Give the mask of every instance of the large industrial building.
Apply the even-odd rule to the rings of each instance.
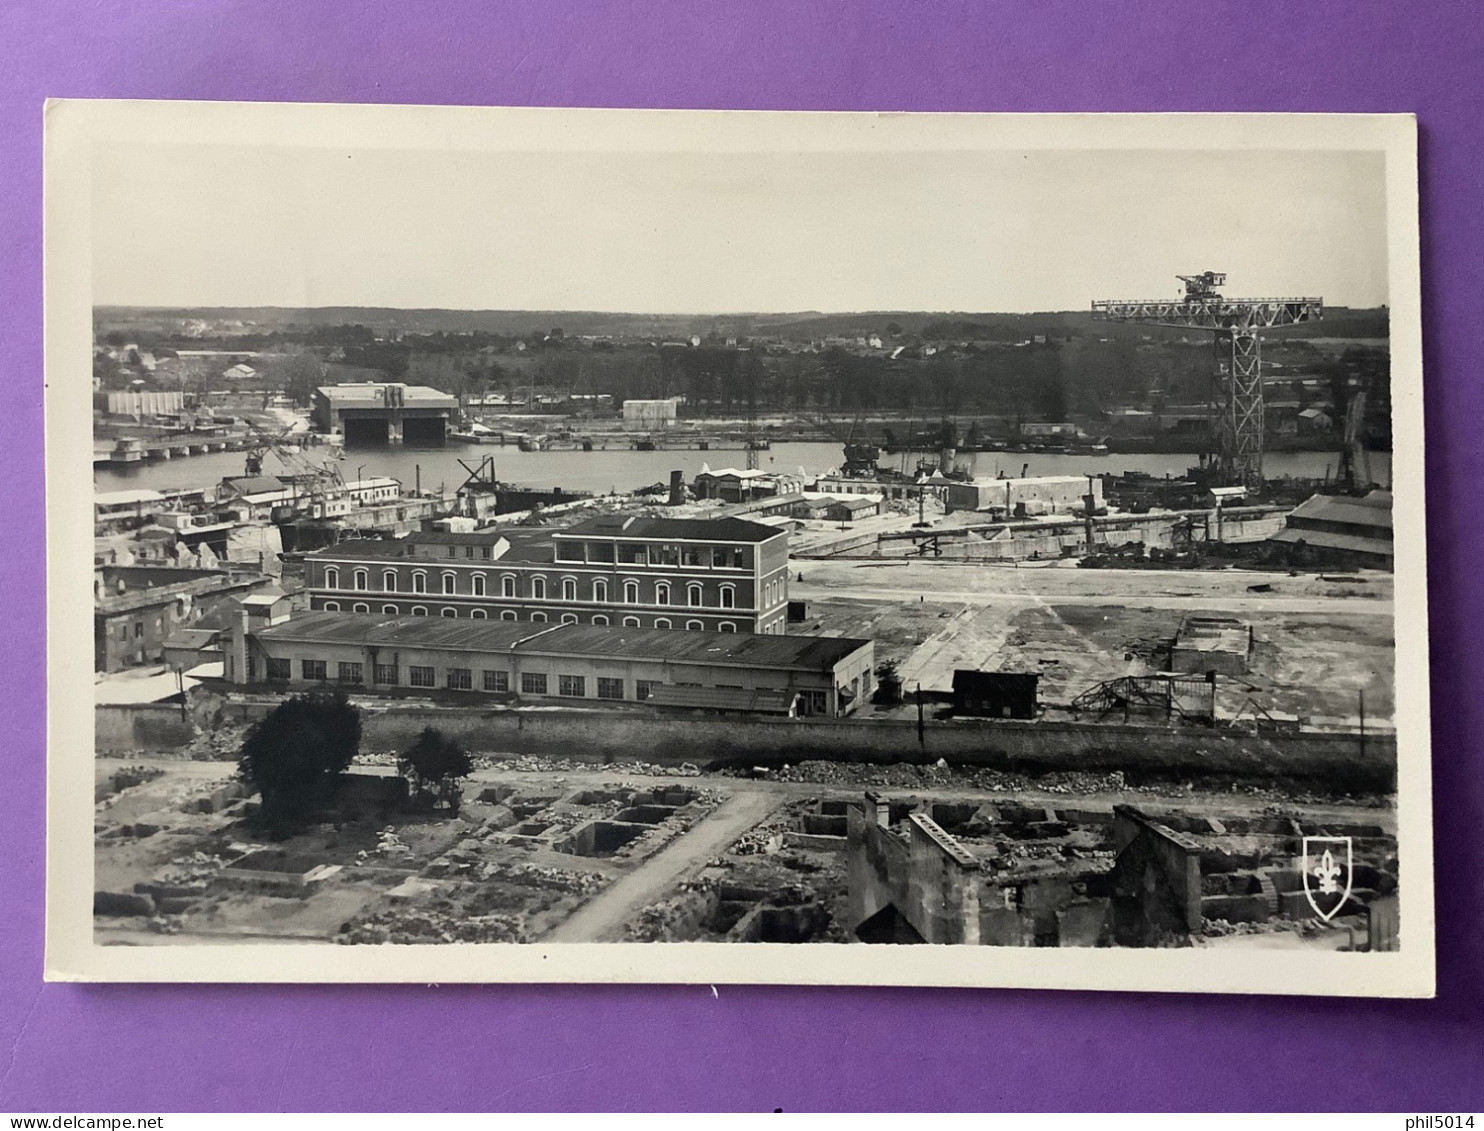
[[[345,542],[306,556],[306,584],[312,609],[319,611],[556,623],[737,633],[783,634],[786,630],[788,595],[788,534],[775,527],[734,518],[710,519],[645,518],[617,515],[591,519],[566,529],[489,531],[468,533],[423,532],[398,541]]]
[[[625,400],[622,407],[623,424],[626,430],[647,432],[663,430],[674,427],[677,419],[677,410],[681,399],[672,397],[660,400]]]
[[[1094,511],[1104,507],[1101,478],[1082,476],[1043,476],[1022,478],[984,479],[947,483],[945,490],[946,511],[1002,511],[1007,517],[1029,517],[1046,514],[1068,513],[1086,506],[1086,496],[1092,495]]]
[[[224,675],[229,683],[299,689],[330,684],[391,694],[465,692],[516,702],[571,703],[582,700],[826,717],[846,714],[868,699],[873,688],[873,643],[867,640],[529,623],[345,614],[321,611],[255,626],[245,611],[228,633]]]
[[[401,383],[366,382],[341,384],[317,388],[313,396],[312,419],[315,428],[324,432],[342,432],[346,447],[382,447],[404,443],[421,446],[443,446],[449,422],[458,409],[457,397],[425,386],[411,386]]]
[[[1392,496],[1389,491],[1373,490],[1361,498],[1325,495],[1313,495],[1287,515],[1285,528],[1274,535],[1270,541],[1286,546],[1299,556],[1321,563],[1391,569],[1394,562]]]

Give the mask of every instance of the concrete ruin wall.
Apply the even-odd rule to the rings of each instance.
[[[852,805],[847,809],[847,839],[848,929],[854,929],[890,904],[896,905],[899,911],[907,903],[908,850],[905,842],[889,833],[886,827],[878,823],[876,808],[869,799],[864,806]]]
[[[1119,894],[1135,899],[1145,923],[1140,925],[1154,934],[1163,931],[1198,931],[1202,923],[1201,845],[1193,839],[1151,820],[1132,806],[1119,805],[1114,808],[1114,844],[1118,854],[1114,870],[1114,885]]]
[[[898,905],[898,909],[928,943],[977,945],[979,941],[979,892],[981,871],[977,860],[954,838],[923,813],[914,813],[909,817],[908,906]]]
[[[847,863],[849,928],[854,929],[890,904],[927,943],[977,945],[980,941],[979,889],[982,876],[977,860],[926,815],[914,813],[907,818],[907,839],[893,834],[885,824],[888,808],[868,794],[865,806],[851,806],[847,814],[848,859]]]
[[[420,704],[368,707],[363,714],[364,749],[404,749],[428,725],[478,750],[604,760],[638,760],[671,764],[725,761],[774,766],[815,758],[859,762],[933,762],[942,757],[958,765],[1035,773],[1062,770],[1122,770],[1172,774],[1213,773],[1268,779],[1278,776],[1317,779],[1359,790],[1392,788],[1395,777],[1395,736],[1367,735],[1363,762],[1356,737],[1342,734],[1255,735],[1238,732],[1002,720],[926,724],[921,746],[915,721],[871,719],[787,719],[662,716],[636,711],[494,711]],[[164,724],[175,707],[98,707],[99,749],[172,750],[190,740],[188,729]],[[277,700],[265,697],[227,701],[218,711],[224,721],[249,722],[262,718]],[[135,714],[151,722],[132,723]]]

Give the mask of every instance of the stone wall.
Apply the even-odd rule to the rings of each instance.
[[[1396,760],[1395,736],[1367,735],[1363,759],[1356,736],[1344,734],[1257,735],[1225,730],[989,720],[926,723],[920,745],[915,720],[722,718],[698,713],[664,714],[639,708],[579,711],[492,709],[418,703],[367,706],[363,716],[363,749],[404,749],[429,725],[483,753],[567,757],[601,762],[639,759],[647,762],[778,766],[811,758],[869,763],[949,761],[957,765],[1031,773],[1071,770],[1114,770],[1164,776],[1223,774],[1238,778],[1322,780],[1331,787],[1358,791],[1394,789]],[[179,708],[150,705],[96,708],[100,749],[171,750],[191,740],[189,724],[169,724]],[[252,722],[263,717],[279,700],[266,696],[223,699],[214,717],[225,722]]]

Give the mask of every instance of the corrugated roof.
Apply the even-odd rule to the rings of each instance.
[[[249,495],[280,491],[287,488],[288,484],[274,476],[261,475],[263,476],[248,476],[225,478],[222,483],[241,495]]]
[[[656,518],[614,515],[589,519],[570,527],[552,532],[555,536],[578,537],[611,537],[733,542],[762,542],[778,536],[779,531],[758,523],[734,517],[703,519]]]
[[[110,492],[95,494],[95,507],[101,508],[115,506],[124,506],[164,501],[165,496],[158,491],[146,489],[133,489]]]
[[[1291,517],[1312,520],[1370,526],[1388,531],[1392,529],[1391,493],[1377,490],[1362,498],[1324,495],[1311,496],[1291,512]]]
[[[315,643],[442,648],[476,651],[507,651],[519,645],[520,652],[620,659],[646,659],[682,663],[730,663],[757,667],[820,670],[833,665],[871,642],[849,638],[651,629],[586,625],[544,625],[536,623],[435,617],[394,617],[321,611],[306,613],[259,631],[259,639]]]

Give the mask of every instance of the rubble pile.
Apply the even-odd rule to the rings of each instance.
[[[159,883],[176,886],[194,886],[203,884],[213,879],[226,863],[221,857],[198,851],[185,856],[175,858],[155,875]]]
[[[342,944],[426,944],[526,942],[523,917],[517,914],[493,914],[473,917],[431,909],[380,911],[361,920],[345,923],[335,940]]]
[[[360,751],[355,756],[352,764],[356,766],[396,766],[400,755],[395,751]]]
[[[936,763],[924,765],[903,763],[879,764],[810,760],[782,767],[771,774],[775,781],[845,786],[879,786],[889,788],[910,788],[941,786],[967,786],[991,791],[1075,794],[1139,790],[1127,782],[1123,772],[1060,771],[1038,776],[987,769],[954,768],[941,759]],[[1169,786],[1148,787],[1155,791],[1168,792]],[[729,771],[731,777],[750,771]]]
[[[490,769],[532,773],[558,773],[591,772],[597,767],[590,761],[534,755],[522,755],[512,759],[481,756],[473,758],[476,769],[485,770]],[[601,767],[604,772],[624,773],[649,777],[677,777],[686,778],[703,776],[702,768],[690,763],[683,763],[677,767],[636,761],[606,763]]]
[[[405,862],[413,858],[413,850],[399,837],[394,826],[389,825],[379,833],[375,849],[358,851],[354,865],[359,867],[371,862],[373,858]]]
[[[482,882],[496,881],[567,894],[590,895],[606,886],[610,881],[606,875],[509,861],[487,863],[481,870],[479,877]]]
[[[1222,937],[1234,935],[1250,935],[1269,934],[1288,931],[1312,935],[1323,926],[1316,919],[1295,920],[1275,917],[1261,922],[1242,922],[1232,923],[1224,919],[1203,919],[1201,934],[1206,937]]]
[[[98,784],[96,794],[96,809],[101,812],[115,804],[126,790],[145,784],[162,776],[164,771],[156,767],[136,765],[118,769],[106,779]]]
[[[240,758],[242,745],[250,728],[243,725],[226,724],[203,732],[177,752],[177,756],[194,761],[235,761]]]

